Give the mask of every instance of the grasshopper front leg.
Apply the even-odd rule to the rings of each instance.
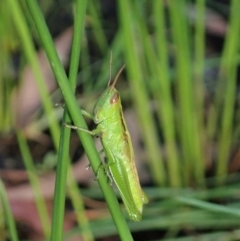
[[[87,133],[93,136],[97,135],[101,132],[97,129],[95,129],[91,131],[83,128],[72,125],[66,123],[62,124],[66,127],[76,130],[79,130]],[[94,119],[93,115],[86,111],[82,109],[81,110],[82,115],[83,115],[93,120],[94,120]]]
[[[86,166],[86,170],[89,170],[91,168],[91,164],[89,163],[90,164]],[[101,155],[104,151],[104,149],[103,149],[99,151],[99,155]],[[99,168],[98,167],[98,169],[99,169]],[[98,172],[97,171],[97,173],[98,173]],[[97,177],[96,178],[97,180]]]
[[[94,120],[94,119],[93,115],[86,111],[82,109],[81,110],[82,115],[83,115],[93,120]]]
[[[72,125],[65,123],[63,125],[68,128],[76,130],[79,130],[89,134],[93,136],[95,136],[99,134],[101,132],[97,129],[95,129],[91,131],[77,126]]]
[[[111,175],[109,171],[109,167],[114,164],[116,163],[112,162],[110,163],[104,163],[106,164],[101,163],[98,168],[97,170],[97,174],[96,175],[95,180],[98,180],[99,175],[100,171],[100,170],[104,170],[110,181],[110,185],[112,186],[113,180]]]

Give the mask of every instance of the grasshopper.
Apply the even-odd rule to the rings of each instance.
[[[118,78],[124,67],[124,65],[117,74],[112,84],[111,83],[111,77],[110,77],[107,88],[100,97],[93,108],[93,115],[83,110],[82,109],[82,114],[93,119],[93,120],[97,126],[94,130],[90,131],[82,128],[67,124],[64,126],[77,130],[86,132],[94,136],[99,135],[107,160],[107,164],[99,166],[101,167],[108,168],[113,179],[120,193],[122,199],[130,218],[134,221],[140,221],[142,218],[143,205],[149,202],[148,198],[141,188],[134,160],[134,154],[130,136],[124,119],[119,92],[114,87],[118,79]]]

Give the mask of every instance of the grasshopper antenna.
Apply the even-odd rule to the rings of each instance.
[[[112,67],[112,50],[110,53],[110,74],[108,84],[109,87],[111,81]]]
[[[125,67],[125,66],[124,64],[118,72],[112,84],[111,83],[111,87],[112,89],[115,85],[118,79],[118,78]]]

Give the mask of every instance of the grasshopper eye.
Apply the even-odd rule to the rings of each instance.
[[[110,104],[113,104],[117,102],[119,98],[119,94],[117,93],[115,93],[110,100]]]

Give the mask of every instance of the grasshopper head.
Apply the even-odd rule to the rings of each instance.
[[[112,84],[108,83],[108,87],[103,93],[96,103],[93,110],[94,114],[94,120],[96,124],[97,124],[106,119],[110,117],[119,111],[121,107],[121,103],[120,96],[118,92],[115,87],[114,87],[117,81],[120,74],[124,68],[126,66],[123,66],[119,71],[114,80]]]
[[[94,120],[96,124],[97,124],[106,119],[115,114],[113,113],[119,112],[119,108],[121,107],[121,103],[120,96],[117,90],[113,87],[113,89],[111,86],[106,89],[97,102],[94,107]]]

